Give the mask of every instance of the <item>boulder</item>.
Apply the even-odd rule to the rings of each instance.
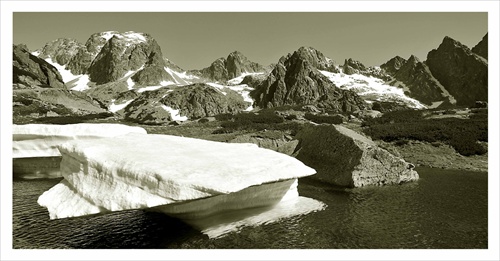
[[[297,158],[306,164],[315,168],[319,172],[312,178],[335,185],[345,187],[360,187],[372,185],[381,185],[398,184],[418,180],[419,177],[417,172],[413,170],[414,165],[406,162],[401,158],[393,155],[386,150],[379,147],[370,139],[354,131],[339,125],[308,125],[304,126],[295,137],[300,141]]]

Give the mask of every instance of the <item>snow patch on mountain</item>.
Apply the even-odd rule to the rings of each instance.
[[[234,91],[240,95],[242,96],[243,100],[250,103],[251,105],[244,110],[247,111],[251,111],[254,109],[253,106],[254,100],[250,97],[250,93],[254,88],[249,87],[247,84],[233,85],[221,85],[223,84],[209,82],[205,84],[212,86],[215,89],[221,92],[222,94],[226,95],[228,94],[222,90],[227,89],[229,89]]]
[[[187,72],[180,72],[173,70],[172,69],[168,67],[164,67],[164,70],[175,80],[175,84],[180,85],[188,85],[194,83],[193,81],[199,79],[199,77],[192,75],[188,75]]]
[[[63,81],[70,90],[81,91],[83,91],[89,89],[88,83],[90,83],[90,81],[89,76],[85,74],[79,75],[74,75],[71,71],[66,69],[66,66],[61,65],[56,62],[55,62],[49,57],[44,60],[46,61],[57,69],[63,79]]]
[[[75,80],[77,81],[73,81],[67,84],[68,85],[73,86],[69,89],[77,91],[82,91],[86,90],[90,88],[88,85],[90,82],[89,76],[87,75],[81,75]]]
[[[413,108],[420,109],[426,108],[426,106],[416,100],[405,95],[403,89],[393,86],[385,84],[384,80],[370,76],[368,76],[357,74],[348,75],[341,72],[339,73],[334,73],[326,71],[318,70],[321,73],[337,86],[342,89],[354,91],[360,96],[364,98],[367,102],[382,101],[401,102]]]
[[[65,66],[61,65],[54,61],[49,57],[44,60],[56,68],[59,72],[63,79],[64,84],[65,83],[70,81],[78,77],[72,74],[71,71],[66,69]]]
[[[140,93],[147,91],[152,91],[157,90],[164,87],[171,85],[176,85],[176,83],[171,81],[162,81],[161,80],[160,85],[152,86],[148,86],[137,89],[137,92]]]
[[[263,72],[251,73],[245,72],[239,76],[234,78],[227,81],[228,84],[233,85],[237,85],[241,83],[244,78],[245,77],[249,75],[259,75],[264,74]]]
[[[180,114],[180,110],[177,110],[165,105],[161,105],[161,106],[165,111],[169,112],[173,121],[184,121],[188,120],[188,117],[186,116],[181,116]]]
[[[219,84],[217,83],[208,82],[210,83],[205,83],[208,85],[212,87],[216,90],[223,94],[225,97],[227,94],[227,92],[221,91],[228,87]]]
[[[115,113],[118,111],[123,109],[131,103],[134,99],[128,100],[124,102],[119,104],[115,104],[115,100],[114,98],[111,102],[111,103],[108,108],[109,111]]]

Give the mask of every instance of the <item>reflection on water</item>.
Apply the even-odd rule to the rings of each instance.
[[[112,213],[107,215],[55,220],[49,220],[46,209],[37,205],[36,200],[41,193],[56,184],[61,179],[29,180],[15,180],[13,186],[13,248],[20,248],[215,248],[262,249],[277,248],[281,249],[294,248],[302,249],[375,248],[432,248],[445,249],[468,248],[488,248],[487,173],[480,173],[419,168],[420,181],[397,186],[371,187],[352,189],[340,189],[308,179],[299,180],[299,194],[325,203],[328,207],[324,210],[305,215],[282,219],[278,222],[254,227],[246,227],[237,232],[233,232],[222,238],[213,239],[177,219],[158,213],[137,210]]]

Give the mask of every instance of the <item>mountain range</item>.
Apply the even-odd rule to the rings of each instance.
[[[406,59],[396,55],[380,66],[368,67],[361,62],[350,58],[339,64],[312,47],[300,47],[297,51],[284,55],[274,64],[265,66],[251,61],[240,52],[234,51],[226,57],[221,57],[205,68],[198,70],[184,70],[164,56],[160,47],[152,36],[146,33],[109,31],[92,34],[84,44],[72,39],[62,38],[49,42],[39,50],[29,51],[25,45],[13,45],[13,67],[14,115],[81,115],[107,112],[126,119],[144,123],[163,123],[175,120],[192,120],[208,116],[282,106],[313,105],[325,112],[348,113],[360,110],[379,108],[376,104],[393,104],[395,108],[412,108],[416,109],[452,106],[474,106],[477,101],[488,101],[488,34],[472,49],[447,36],[436,49],[430,50],[424,62],[412,55]]]

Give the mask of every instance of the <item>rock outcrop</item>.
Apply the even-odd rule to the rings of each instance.
[[[472,52],[468,47],[449,37],[445,37],[439,47],[433,50],[428,53],[426,63],[432,74],[446,89],[457,101],[457,105],[474,106],[476,101],[488,101],[488,64],[486,59]]]
[[[325,76],[317,70],[329,71],[333,71],[337,70],[332,60],[325,57],[318,51],[309,47],[301,47],[299,50],[282,57],[278,63],[264,81],[251,92],[251,95],[254,99],[257,106],[264,108],[288,105],[306,105],[310,104],[315,105],[320,108],[337,111],[352,111],[365,108],[366,104],[358,95],[353,92],[339,89]]]
[[[262,72],[266,69],[261,65],[251,61],[245,56],[241,52],[235,51],[226,56],[228,58],[220,58],[216,60],[208,67],[195,72],[203,77],[213,81],[219,81],[224,82],[228,80],[239,76],[244,73],[251,73]]]
[[[488,34],[486,34],[478,44],[471,49],[472,52],[488,60]]]
[[[313,178],[335,185],[345,187],[359,187],[373,185],[400,184],[406,182],[418,180],[418,173],[413,170],[414,165],[406,162],[402,159],[377,146],[373,141],[351,130],[339,125],[306,125],[298,133],[296,137],[300,142],[297,158],[306,164],[315,168],[318,172]]]
[[[65,88],[65,86],[62,77],[59,73],[56,68],[44,60],[31,54],[25,45],[13,45],[13,80],[14,88],[30,88],[36,86],[59,88]]]
[[[158,90],[145,92],[142,93],[124,109],[125,118],[131,120],[146,123],[162,123],[174,120],[178,117],[186,117],[186,119],[196,119],[226,113],[235,113],[245,110],[250,104],[244,101],[242,96],[229,89],[220,90],[204,83],[199,83],[177,88],[162,88]]]

